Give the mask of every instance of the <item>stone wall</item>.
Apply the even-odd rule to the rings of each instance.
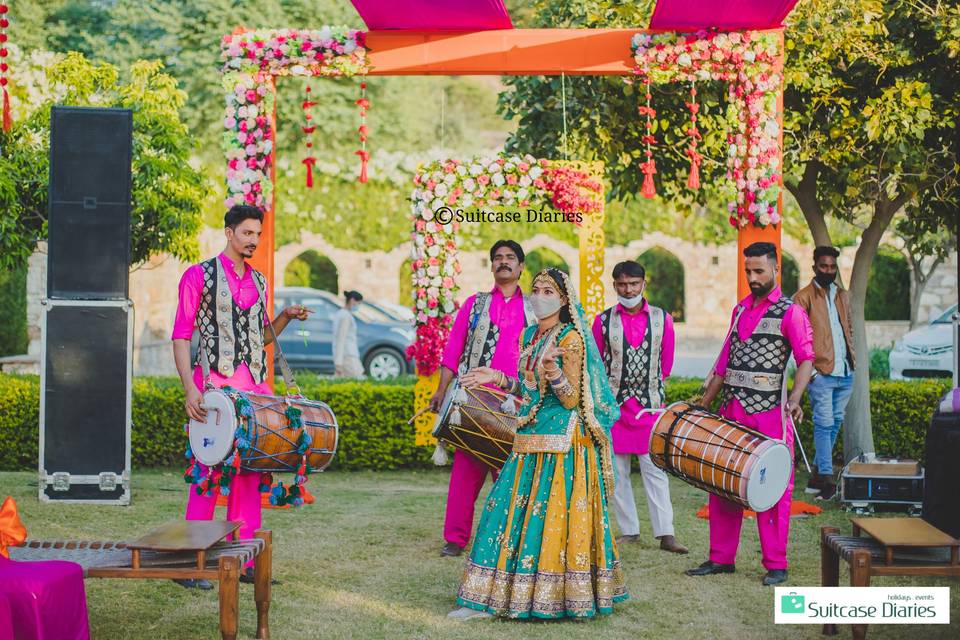
[[[661,247],[676,255],[684,266],[684,284],[687,321],[678,325],[679,348],[685,351],[711,351],[723,339],[736,296],[737,245],[733,243],[717,246],[695,243],[654,232],[625,246],[607,247],[605,258],[606,304],[611,305],[617,301],[611,284],[613,266],[619,261],[636,258],[650,248]],[[130,292],[135,312],[133,365],[135,375],[175,373],[169,338],[177,302],[177,286],[180,276],[188,265],[168,256],[158,256],[130,274]],[[399,299],[401,277],[408,277],[402,266],[410,254],[410,244],[406,243],[388,252],[360,252],[331,247],[320,235],[305,233],[299,242],[283,246],[276,251],[275,264],[278,284],[282,283],[282,275],[291,261],[303,252],[311,249],[328,257],[337,267],[340,290],[357,289],[369,299],[405,304],[409,301]],[[29,353],[37,357],[40,352],[40,300],[46,295],[46,247],[42,245],[30,260],[28,276],[28,309]],[[487,251],[461,253],[463,271],[459,280],[463,298],[477,291],[491,288],[492,280]],[[922,299],[927,315],[956,293],[955,255],[950,263],[941,266]],[[561,256],[570,266],[573,280],[579,279],[579,258],[577,249],[542,233],[522,243],[526,252],[545,247]],[[809,281],[812,247],[785,235],[782,248],[799,264],[801,287]],[[877,327],[868,330],[871,344],[886,347],[907,330],[906,323],[877,323]],[[220,252],[224,242],[221,229],[205,229],[200,236],[201,255],[207,257]],[[848,248],[842,252],[839,262],[844,281],[849,282],[855,248]]]
[[[957,253],[953,252],[946,261],[940,264],[931,276],[920,298],[917,319],[918,326],[923,326],[940,315],[958,301],[957,261]]]

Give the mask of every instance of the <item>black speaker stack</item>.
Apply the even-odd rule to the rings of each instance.
[[[39,481],[41,501],[130,504],[131,397],[133,314],[128,294],[130,243],[132,112],[128,109],[55,107],[51,110],[47,277],[47,296],[42,302],[42,334]]]
[[[926,474],[923,504],[923,519],[940,530],[956,538],[960,538],[960,413],[939,411],[932,417],[927,433],[925,445],[925,470]]]

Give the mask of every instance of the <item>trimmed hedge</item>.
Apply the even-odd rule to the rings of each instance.
[[[414,391],[409,381],[391,382],[342,381],[306,376],[299,381],[305,397],[324,401],[331,406],[340,423],[340,437],[337,455],[331,469],[382,470],[431,466],[431,448],[414,446],[413,430],[406,422],[413,413]],[[183,395],[178,379],[171,377],[135,378],[133,386],[133,405],[132,458],[135,467],[182,466],[186,439],[183,432]],[[877,450],[881,455],[922,458],[926,428],[937,401],[949,388],[949,381],[927,380],[915,382],[876,381],[871,384],[874,437]],[[0,384],[4,390],[0,400],[0,470],[35,469],[37,465],[38,437],[39,381],[36,376],[16,376],[0,374]],[[666,393],[668,402],[690,398],[699,388],[700,380],[678,379],[668,381]],[[812,428],[807,400],[806,418],[800,435],[808,454],[812,458]]]

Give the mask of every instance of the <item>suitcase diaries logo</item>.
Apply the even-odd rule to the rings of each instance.
[[[804,613],[805,596],[797,595],[796,592],[790,592],[790,594],[781,596],[781,613]]]

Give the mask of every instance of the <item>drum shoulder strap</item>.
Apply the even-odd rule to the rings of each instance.
[[[648,391],[651,407],[659,407],[663,401],[660,393],[661,367],[660,363],[664,330],[665,316],[663,309],[650,305],[649,310],[649,317],[648,324],[651,336],[651,352],[649,366]]]
[[[483,350],[483,346],[490,328],[490,307],[492,300],[492,295],[488,292],[481,292],[476,295],[470,313],[470,320],[466,345],[467,349],[460,361],[460,375],[478,366]]]

